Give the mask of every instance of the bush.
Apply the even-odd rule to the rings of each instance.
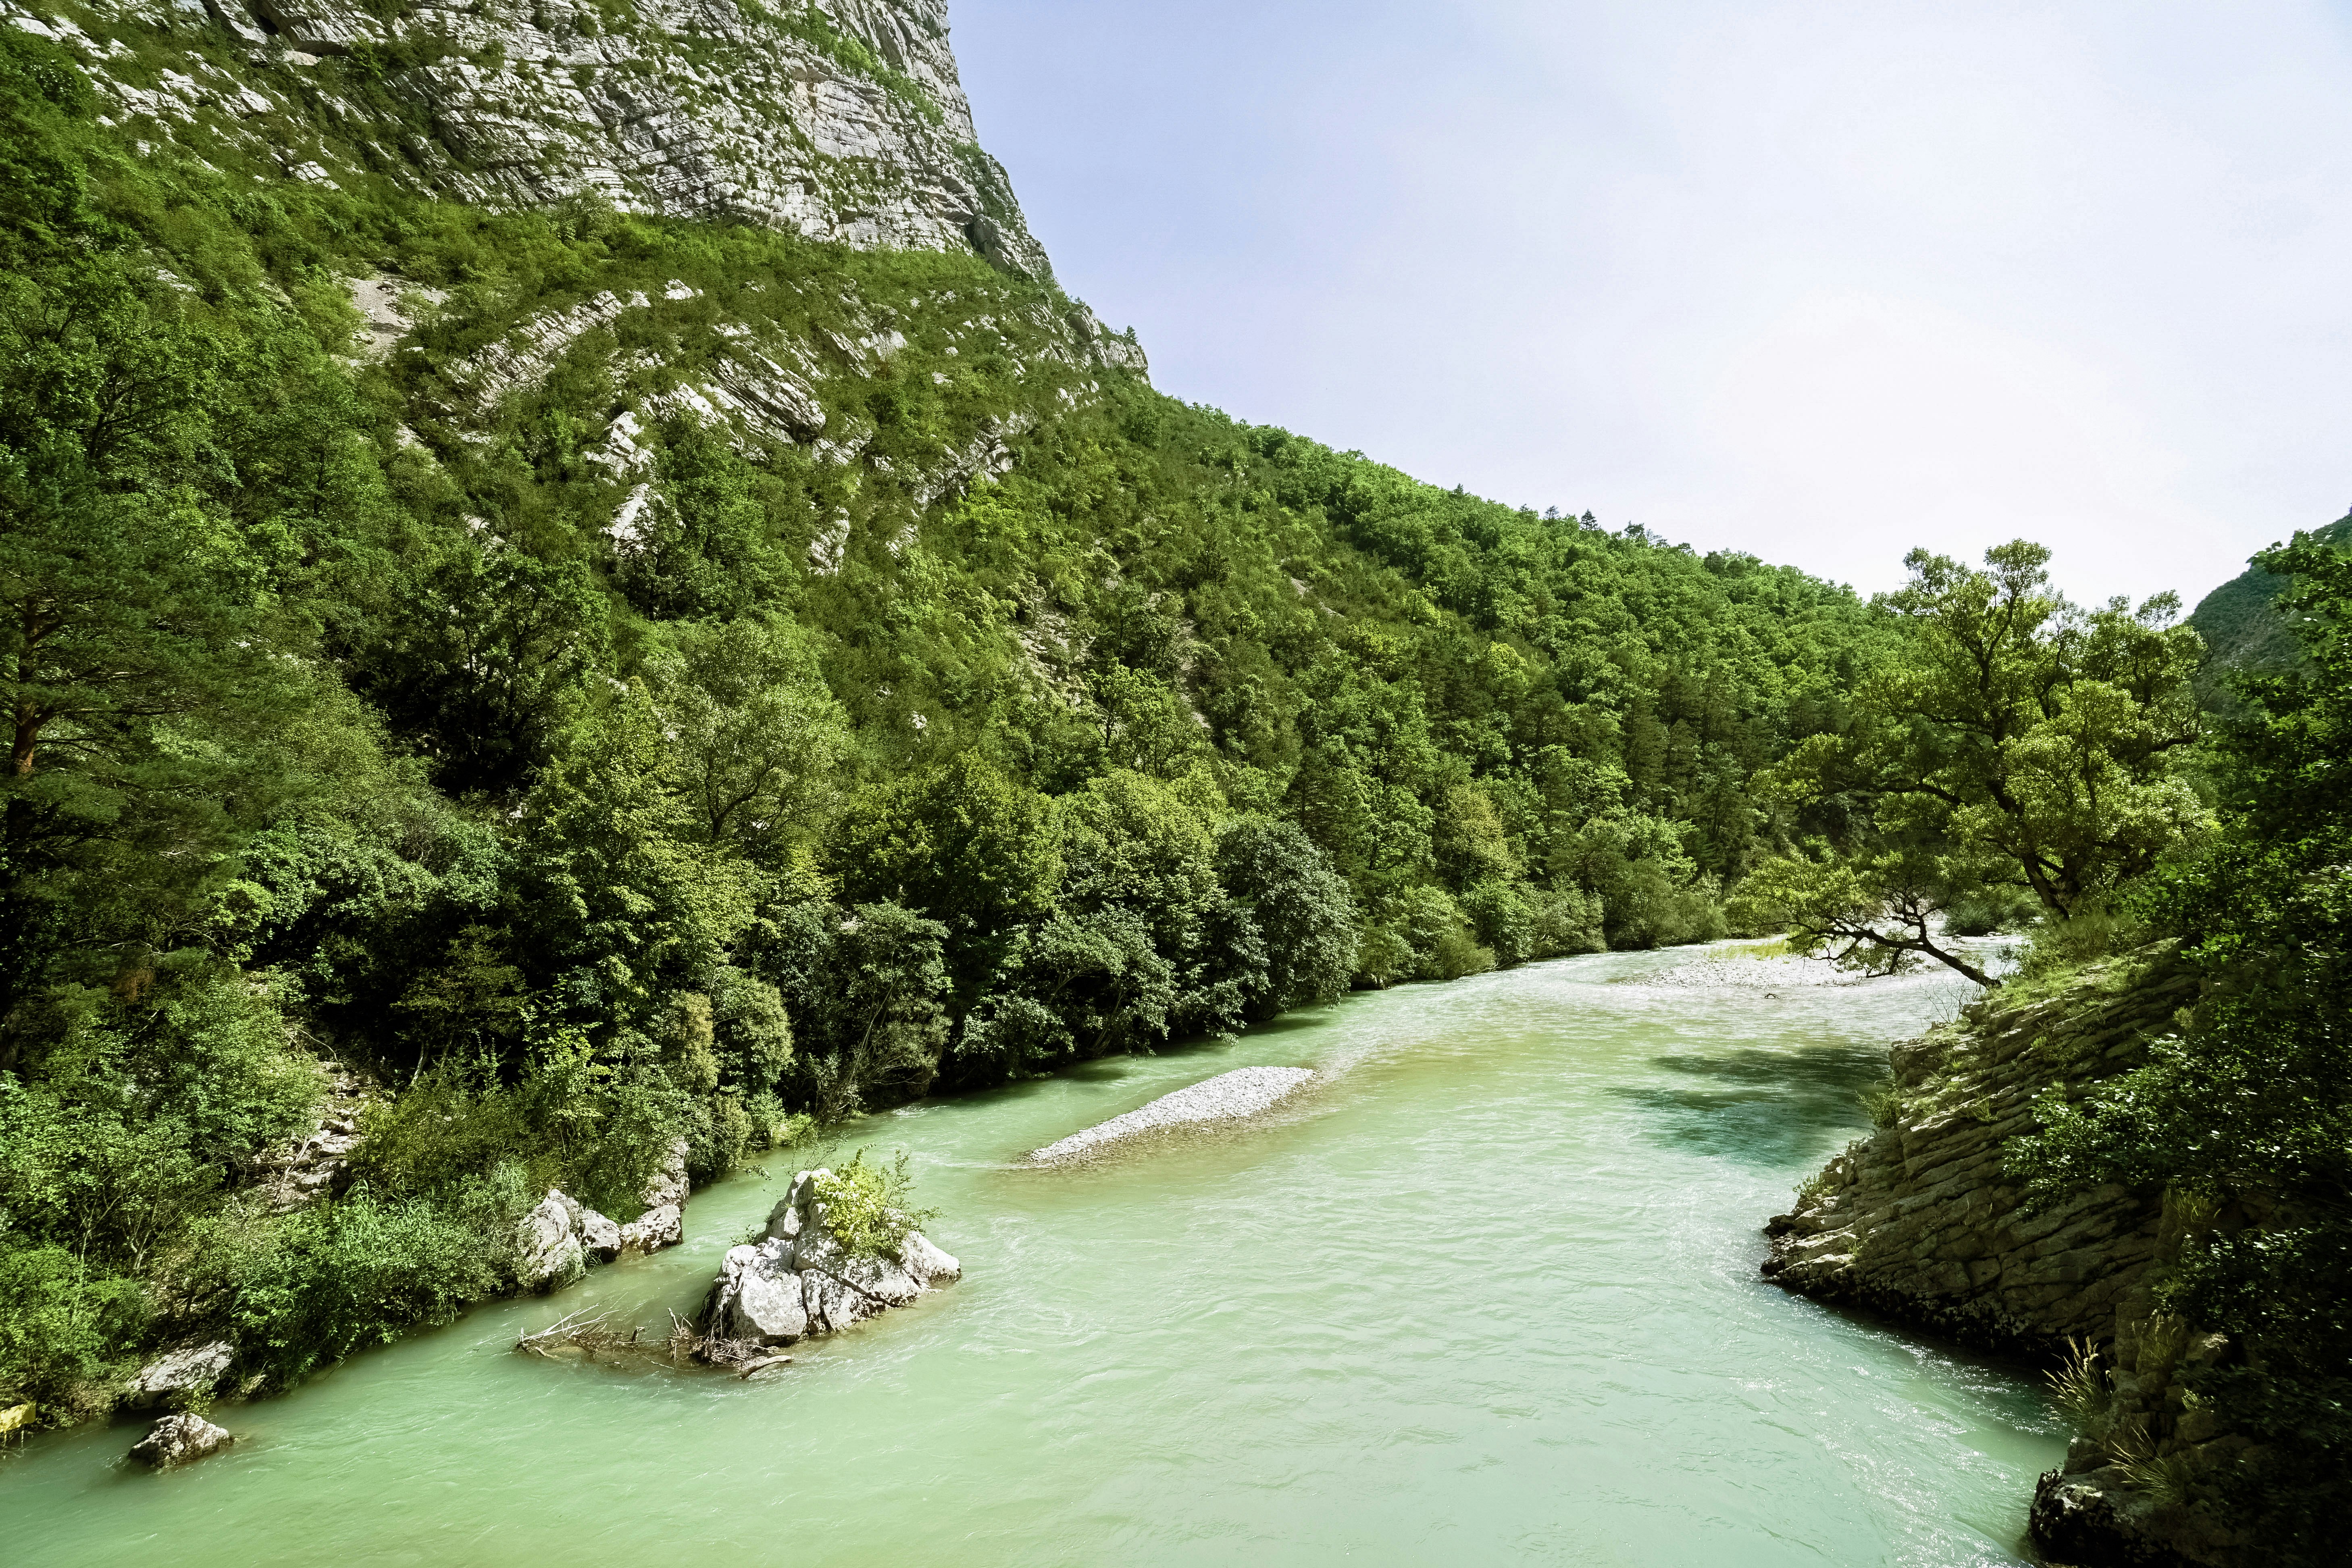
[[[448,1321],[471,1304],[511,1284],[511,1230],[531,1194],[520,1167],[507,1164],[442,1198],[381,1199],[362,1184],[341,1199],[299,1213],[274,1228],[256,1231],[236,1265],[231,1314],[247,1367],[280,1384],[369,1345],[387,1343],[413,1327]]]
[[[888,1166],[866,1164],[862,1148],[843,1166],[815,1180],[815,1197],[826,1206],[825,1224],[845,1252],[854,1257],[894,1256],[908,1233],[937,1217],[937,1212],[917,1208],[912,1200],[913,1184],[908,1154],[902,1150]]]
[[[2021,930],[2042,916],[2042,906],[2028,889],[1990,886],[1968,891],[1954,899],[1943,910],[1944,929],[1949,935],[1977,937]]]
[[[138,1279],[94,1272],[61,1247],[19,1248],[0,1241],[0,1407],[32,1400],[55,1411],[78,1412],[82,1405],[105,1402],[88,1397],[87,1387],[118,1370],[146,1323],[145,1289]]]

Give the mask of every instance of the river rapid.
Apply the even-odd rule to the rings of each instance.
[[[284,1398],[215,1409],[237,1447],[186,1470],[152,1476],[121,1463],[135,1424],[49,1435],[0,1463],[0,1536],[11,1563],[275,1565],[838,1564],[1485,1563],[1957,1566],[2018,1562],[2032,1476],[2061,1458],[2065,1438],[2028,1373],[1791,1297],[1759,1279],[1762,1220],[1865,1122],[1855,1090],[1884,1072],[1885,1047],[1958,1005],[1951,981],[1924,976],[1837,987],[1785,985],[1725,950],[1584,957],[1351,999],[1229,1042],[1101,1062],[1051,1079],[869,1118],[842,1145],[910,1152],[936,1240],[963,1261],[964,1280],[844,1335],[795,1347],[795,1364],[751,1379],[520,1357],[515,1335],[593,1304],[663,1327],[665,1307],[691,1312],[727,1247],[762,1220],[800,1162],[793,1154],[693,1196],[680,1248],[608,1268],[555,1296],[498,1305],[342,1366]],[[1321,1079],[1264,1121],[1153,1137],[1089,1164],[1030,1169],[1022,1153],[1215,1073],[1250,1065],[1309,1066]]]

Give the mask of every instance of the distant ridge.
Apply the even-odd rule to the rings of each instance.
[[[2224,711],[2237,705],[2226,684],[2226,677],[2234,670],[2291,665],[2301,657],[2294,635],[2273,606],[2290,581],[2252,566],[2207,595],[2191,614],[2190,624],[2206,641],[2210,655],[2196,679],[2200,700],[2209,710]],[[2352,513],[2315,531],[2320,540],[2339,547],[2352,547]]]

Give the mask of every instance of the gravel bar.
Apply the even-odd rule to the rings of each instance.
[[[1168,1127],[1244,1117],[1264,1110],[1304,1086],[1316,1074],[1306,1068],[1258,1067],[1236,1069],[1167,1095],[1137,1109],[1032,1152],[1031,1159],[1042,1162],[1062,1161],[1137,1134]]]

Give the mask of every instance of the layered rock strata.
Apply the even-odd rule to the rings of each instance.
[[[1792,1212],[1771,1220],[1766,1275],[1809,1296],[1870,1308],[1985,1347],[2050,1352],[2074,1337],[2103,1339],[2114,1333],[2116,1309],[2156,1256],[2160,1205],[2155,1194],[2108,1185],[2037,1215],[2023,1210],[2024,1187],[2002,1168],[2010,1140],[2040,1128],[2035,1103],[2053,1089],[2071,1099],[2143,1059],[2147,1040],[2197,994],[2194,977],[2172,969],[2129,983],[2137,965],[2095,972],[2063,994],[2023,1005],[2006,1005],[1997,995],[1977,1004],[1962,1020],[1892,1048],[1896,1112],[1887,1125],[1835,1158],[1808,1186]]]
[[[1813,1298],[1866,1309],[1972,1344],[2048,1358],[2088,1348],[2109,1403],[2059,1468],[2040,1478],[2029,1519],[2034,1538],[2053,1561],[2082,1568],[2230,1564],[2231,1537],[2210,1510],[2217,1468],[2247,1458],[2247,1441],[2222,1430],[2183,1384],[2183,1376],[2235,1354],[2230,1342],[2158,1313],[2152,1286],[2186,1237],[2215,1217],[2189,1214],[2154,1192],[2103,1185],[2035,1214],[2025,1210],[2023,1186],[2004,1167],[2011,1141],[2041,1128],[2036,1107],[2049,1093],[2079,1100],[2101,1080],[2132,1068],[2198,994],[2199,981],[2160,947],[2092,968],[2058,994],[2015,1003],[1997,993],[1973,1005],[1959,1020],[1892,1048],[1893,1115],[1873,1136],[1852,1144],[1803,1189],[1793,1210],[1769,1222],[1768,1278]]]
[[[792,1343],[804,1337],[837,1331],[894,1307],[908,1305],[930,1288],[961,1278],[960,1262],[909,1229],[892,1254],[879,1258],[849,1253],[829,1226],[827,1206],[818,1194],[820,1182],[832,1176],[826,1169],[799,1172],[785,1197],[777,1204],[760,1239],[730,1249],[701,1314],[706,1334],[721,1342],[759,1346]]]
[[[171,130],[201,118],[267,152],[290,177],[334,184],[364,171],[458,199],[497,206],[542,205],[591,195],[629,211],[755,222],[860,248],[971,249],[1008,270],[1045,279],[1049,262],[1029,232],[1003,168],[981,149],[949,41],[945,0],[820,0],[763,7],[728,0],[642,0],[617,8],[583,0],[428,0],[393,6],[353,0],[6,0],[0,16],[81,50],[118,115]],[[226,60],[195,52],[154,81],[109,45],[106,31],[128,23],[226,47]],[[379,92],[321,60],[359,55],[383,78]]]

